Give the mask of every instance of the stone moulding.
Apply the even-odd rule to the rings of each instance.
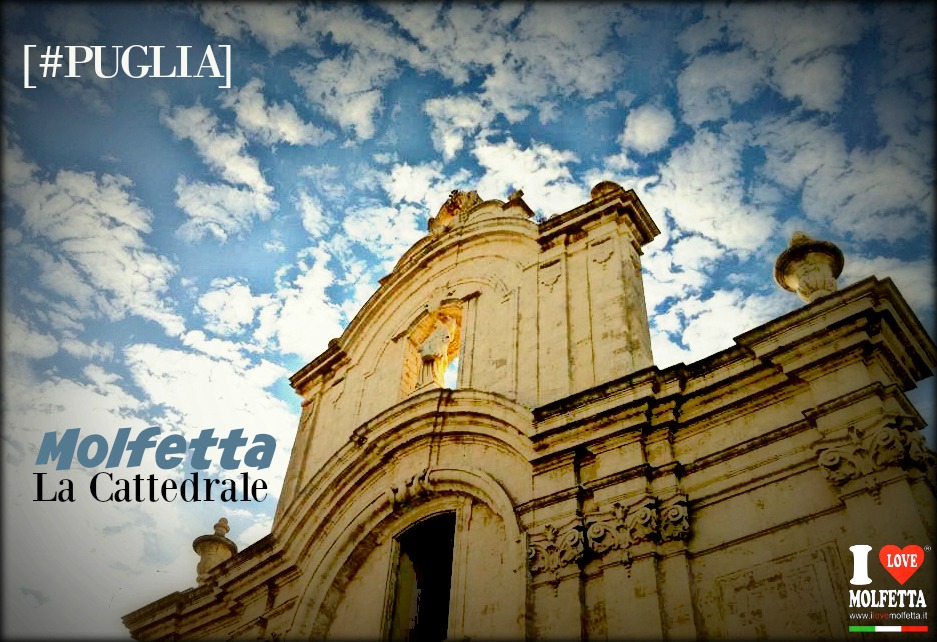
[[[552,524],[545,525],[540,532],[529,533],[528,564],[532,575],[545,575],[552,581],[556,581],[561,568],[590,558],[600,559],[613,550],[624,552],[622,562],[628,562],[630,548],[644,542],[665,542],[690,539],[690,529],[688,505],[686,494],[677,494],[663,501],[647,495],[628,507],[616,502],[610,509],[579,516],[559,527]]]
[[[934,486],[935,454],[927,448],[924,439],[910,418],[901,416],[886,416],[874,423],[864,426],[850,425],[847,430],[847,441],[817,443],[814,448],[819,466],[829,482],[835,486],[841,486],[847,483],[890,468],[917,469],[925,473],[930,484]]]

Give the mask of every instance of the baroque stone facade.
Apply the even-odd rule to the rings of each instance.
[[[934,543],[934,458],[919,434],[924,422],[903,394],[932,373],[937,350],[890,280],[871,277],[836,291],[843,256],[831,245],[797,236],[775,271],[780,284],[805,298],[807,305],[736,337],[734,346],[695,363],[660,369],[653,365],[640,265],[641,250],[659,231],[634,193],[606,181],[593,188],[590,202],[538,224],[518,191],[505,202],[456,191],[338,339],[290,379],[304,407],[271,534],[245,549],[201,566],[198,587],[169,595],[123,618],[136,639],[399,639],[618,639],[846,637],[851,545]],[[932,585],[933,562],[904,587]],[[457,362],[457,385],[447,389],[444,370]]]

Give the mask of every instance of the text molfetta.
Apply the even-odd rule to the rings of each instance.
[[[103,435],[95,433],[80,436],[80,428],[69,428],[60,435],[53,431],[44,434],[36,460],[36,466],[49,466],[54,463],[57,471],[70,470],[74,461],[86,469],[102,466],[106,468],[139,468],[149,452],[158,468],[168,470],[184,465],[186,452],[190,453],[189,464],[194,470],[184,480],[160,479],[154,474],[136,474],[128,478],[119,477],[108,471],[97,472],[91,478],[89,486],[91,497],[100,502],[140,502],[173,501],[178,498],[186,502],[219,500],[223,502],[260,501],[266,498],[267,483],[262,479],[251,480],[249,472],[240,472],[237,478],[219,478],[203,476],[199,472],[211,467],[216,453],[220,452],[218,463],[223,470],[235,470],[242,466],[263,470],[270,466],[276,449],[276,438],[266,433],[255,434],[248,448],[248,438],[243,435],[243,429],[231,430],[227,436],[216,437],[212,428],[202,430],[195,438],[187,439],[183,434],[171,433],[156,441],[162,429],[154,426],[143,429],[131,440],[129,427],[119,429],[111,442]],[[54,482],[45,479],[47,472],[34,472],[36,483],[35,501],[75,502],[74,481],[68,478],[57,479],[57,488],[51,487]]]

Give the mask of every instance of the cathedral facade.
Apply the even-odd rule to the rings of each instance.
[[[806,305],[736,337],[734,346],[691,364],[659,369],[653,363],[639,257],[659,231],[634,192],[607,181],[594,186],[589,202],[538,224],[519,191],[505,200],[482,200],[473,192],[455,192],[430,223],[428,234],[405,253],[340,337],[289,380],[302,399],[302,413],[271,534],[239,552],[227,538],[225,523],[196,541],[199,586],[162,598],[123,617],[135,639],[547,639],[846,638],[882,588],[931,599],[934,559],[899,585],[879,550],[929,551],[934,539],[934,456],[921,438],[922,419],[904,395],[937,365],[937,349],[890,280],[871,277],[838,291],[835,281],[844,260],[835,246],[797,235],[776,265],[777,282],[803,296]]]

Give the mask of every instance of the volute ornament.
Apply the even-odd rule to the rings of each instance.
[[[935,456],[927,447],[922,436],[907,417],[892,417],[883,418],[876,422],[866,426],[850,426],[847,431],[847,441],[843,443],[819,443],[815,447],[819,465],[830,483],[838,486],[859,478],[893,467],[908,469],[914,468],[925,472],[929,480],[933,480]]]
[[[528,559],[531,572],[536,573],[547,572],[555,578],[558,570],[568,565],[578,562],[583,556],[585,550],[582,526],[577,520],[571,523],[559,528],[551,524],[546,525],[541,534],[532,536],[528,548]]]

